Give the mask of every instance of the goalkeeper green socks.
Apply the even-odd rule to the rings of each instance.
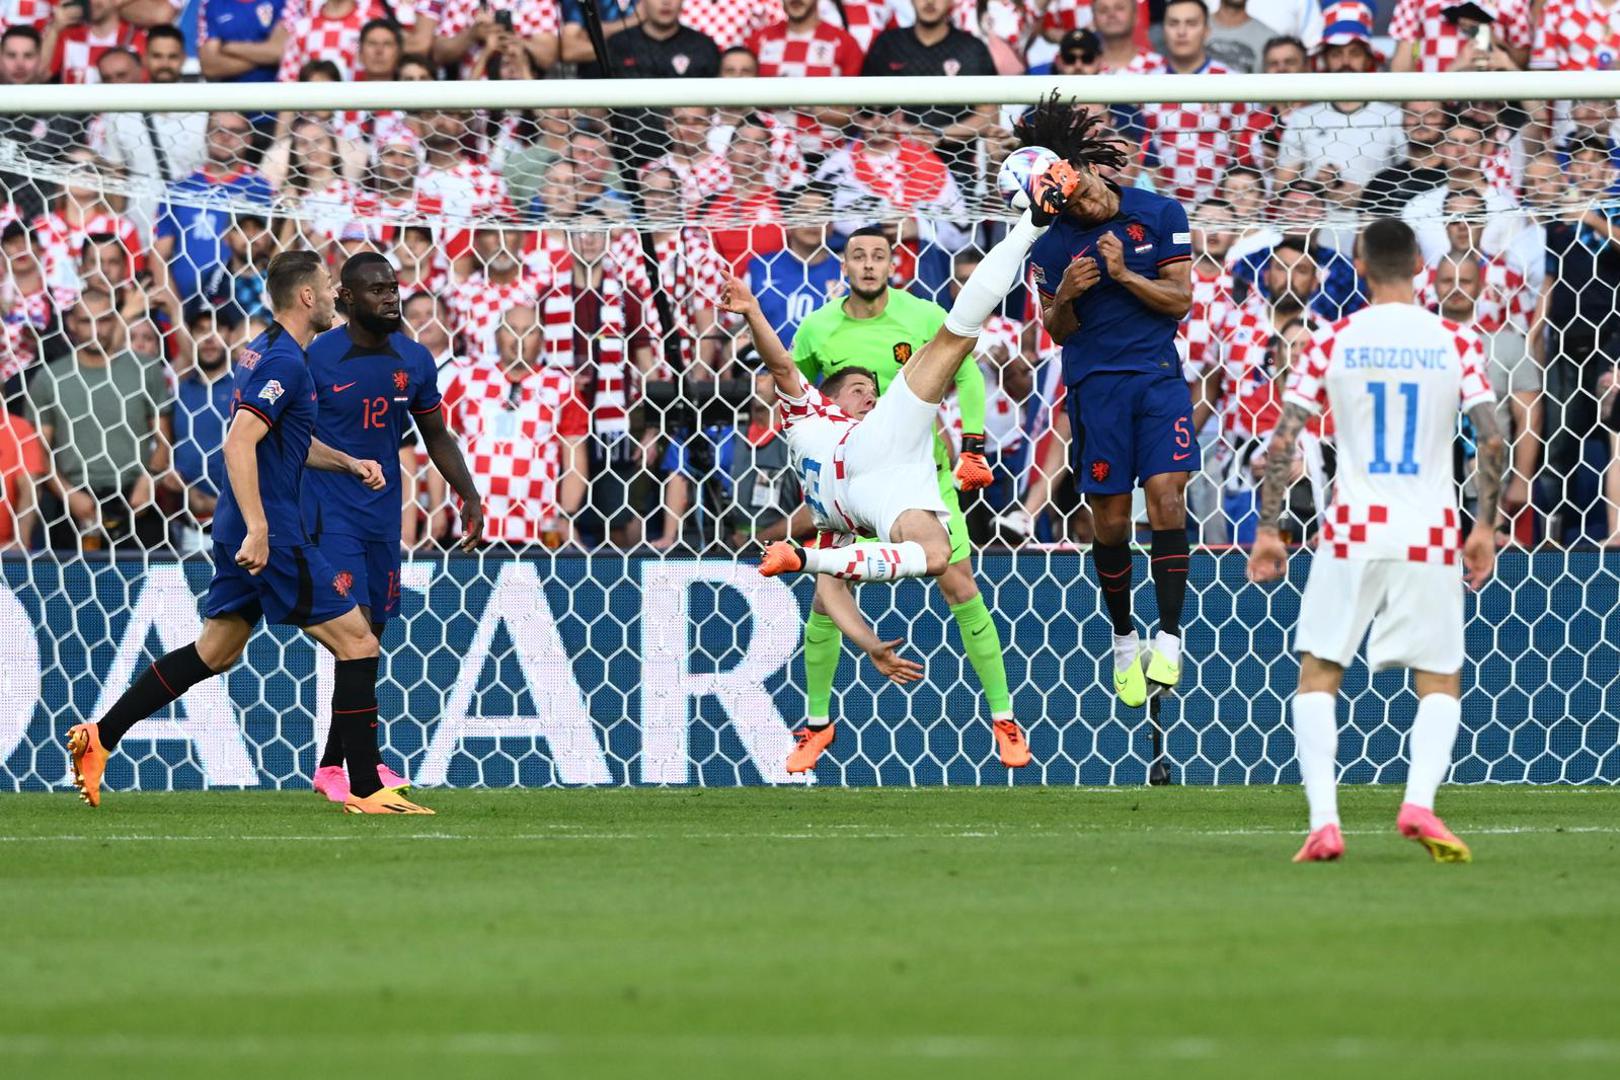
[[[823,726],[829,722],[831,692],[842,650],[843,635],[831,617],[823,613],[812,611],[804,631],[804,663],[808,721],[811,726]]]
[[[965,651],[981,683],[993,719],[1011,718],[1011,702],[1001,640],[993,619],[981,595],[950,608],[957,622]]]

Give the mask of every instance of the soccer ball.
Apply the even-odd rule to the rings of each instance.
[[[998,173],[997,184],[1000,197],[1013,211],[1021,211],[1030,207],[1029,191],[1032,184],[1051,165],[1061,159],[1053,151],[1039,147],[1030,147],[1014,151],[1003,161]]]

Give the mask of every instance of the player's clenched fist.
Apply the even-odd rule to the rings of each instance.
[[[1249,580],[1262,583],[1281,579],[1286,572],[1287,550],[1277,531],[1272,528],[1262,528],[1257,531],[1255,540],[1250,550],[1248,569]]]
[[[1097,240],[1097,249],[1102,258],[1111,278],[1119,279],[1125,275],[1124,252],[1122,242],[1117,234],[1105,231]]]
[[[260,573],[267,564],[269,553],[268,532],[253,532],[249,531],[235,557],[235,563],[253,575]]]
[[[351,466],[351,472],[369,489],[374,491],[382,489],[387,482],[379,463],[373,460],[365,459],[354,459]]]
[[[982,435],[964,434],[962,438],[962,451],[953,473],[956,489],[965,492],[977,490],[990,486],[994,478],[984,454],[984,439]]]
[[[1065,271],[1056,296],[1061,301],[1066,302],[1074,299],[1099,282],[1102,277],[1095,258],[1088,256],[1080,256],[1071,261]]]

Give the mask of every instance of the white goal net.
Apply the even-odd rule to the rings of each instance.
[[[800,640],[811,589],[760,578],[752,567],[755,539],[803,533],[808,525],[747,332],[716,305],[725,278],[745,276],[788,343],[810,312],[848,296],[847,239],[870,224],[886,231],[888,286],[948,307],[955,287],[1007,224],[994,179],[1023,113],[1056,85],[1105,119],[1129,163],[1112,178],[1178,198],[1192,221],[1194,304],[1181,335],[1205,464],[1191,486],[1187,680],[1161,716],[1172,773],[1189,784],[1297,781],[1285,707],[1298,669],[1286,646],[1335,465],[1331,424],[1304,440],[1285,525],[1299,552],[1282,586],[1246,584],[1243,547],[1255,532],[1257,465],[1278,414],[1281,382],[1306,333],[1365,304],[1352,250],[1358,227],[1378,215],[1405,218],[1424,249],[1418,301],[1482,332],[1512,453],[1497,579],[1470,602],[1459,782],[1617,783],[1620,495],[1620,81],[1601,75],[1295,77],[537,82],[363,85],[29,88],[0,103],[0,373],[5,396],[0,442],[0,788],[43,789],[63,783],[65,728],[104,709],[150,659],[196,636],[233,358],[267,321],[262,273],[274,252],[309,247],[332,263],[374,249],[399,268],[405,330],[434,355],[446,413],[485,501],[491,544],[459,554],[455,499],[414,439],[402,446],[400,606],[384,637],[384,758],[426,785],[778,784],[806,703]],[[867,617],[926,666],[927,680],[906,691],[885,684],[847,647],[832,694],[841,734],[814,779],[829,784],[1142,783],[1150,761],[1146,713],[1117,707],[1106,679],[1109,634],[1086,558],[1091,522],[1072,485],[1062,364],[1027,280],[985,328],[974,383],[941,409],[942,438],[983,434],[995,483],[961,498],[978,581],[998,626],[1016,716],[1027,730],[1036,765],[1013,776],[996,761],[983,694],[943,595],[923,581],[860,590]],[[329,721],[330,662],[295,631],[259,632],[242,665],[131,732],[107,775],[118,787],[307,786]],[[1350,781],[1396,781],[1413,701],[1400,678],[1351,671],[1341,754]],[[1473,445],[1465,423],[1454,446],[1460,502],[1471,513]],[[1137,558],[1137,618],[1152,625],[1154,593]],[[896,339],[893,360],[922,343]]]

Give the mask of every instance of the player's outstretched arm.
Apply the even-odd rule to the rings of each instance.
[[[447,428],[442,409],[416,414],[416,423],[429,457],[435,467],[462,500],[462,550],[470,552],[482,541],[484,518],[480,497],[457,439]]]
[[[1474,430],[1476,446],[1476,487],[1478,495],[1477,513],[1474,524],[1464,545],[1463,557],[1468,583],[1476,589],[1483,587],[1493,571],[1495,552],[1495,532],[1507,463],[1507,446],[1498,421],[1494,403],[1488,402],[1476,405],[1468,414]]]
[[[847,582],[827,575],[818,575],[816,581],[816,599],[846,637],[865,651],[878,671],[893,682],[901,685],[922,679],[924,671],[922,665],[898,655],[896,650],[904,644],[904,638],[883,642],[865,620]]]
[[[1285,402],[1282,416],[1271,438],[1260,495],[1259,521],[1255,540],[1250,552],[1249,575],[1251,581],[1266,582],[1281,578],[1285,572],[1287,555],[1279,530],[1281,513],[1295,461],[1298,437],[1311,416],[1306,409],[1293,402]]]
[[[370,490],[380,490],[387,484],[380,464],[374,460],[354,458],[325,444],[318,439],[312,438],[305,462],[306,467],[318,470],[345,473],[355,476]]]
[[[799,399],[804,395],[804,382],[790,354],[764,315],[758,302],[744,279],[732,275],[723,288],[720,303],[723,310],[743,316],[762,360],[774,379],[778,390],[790,398]]]

